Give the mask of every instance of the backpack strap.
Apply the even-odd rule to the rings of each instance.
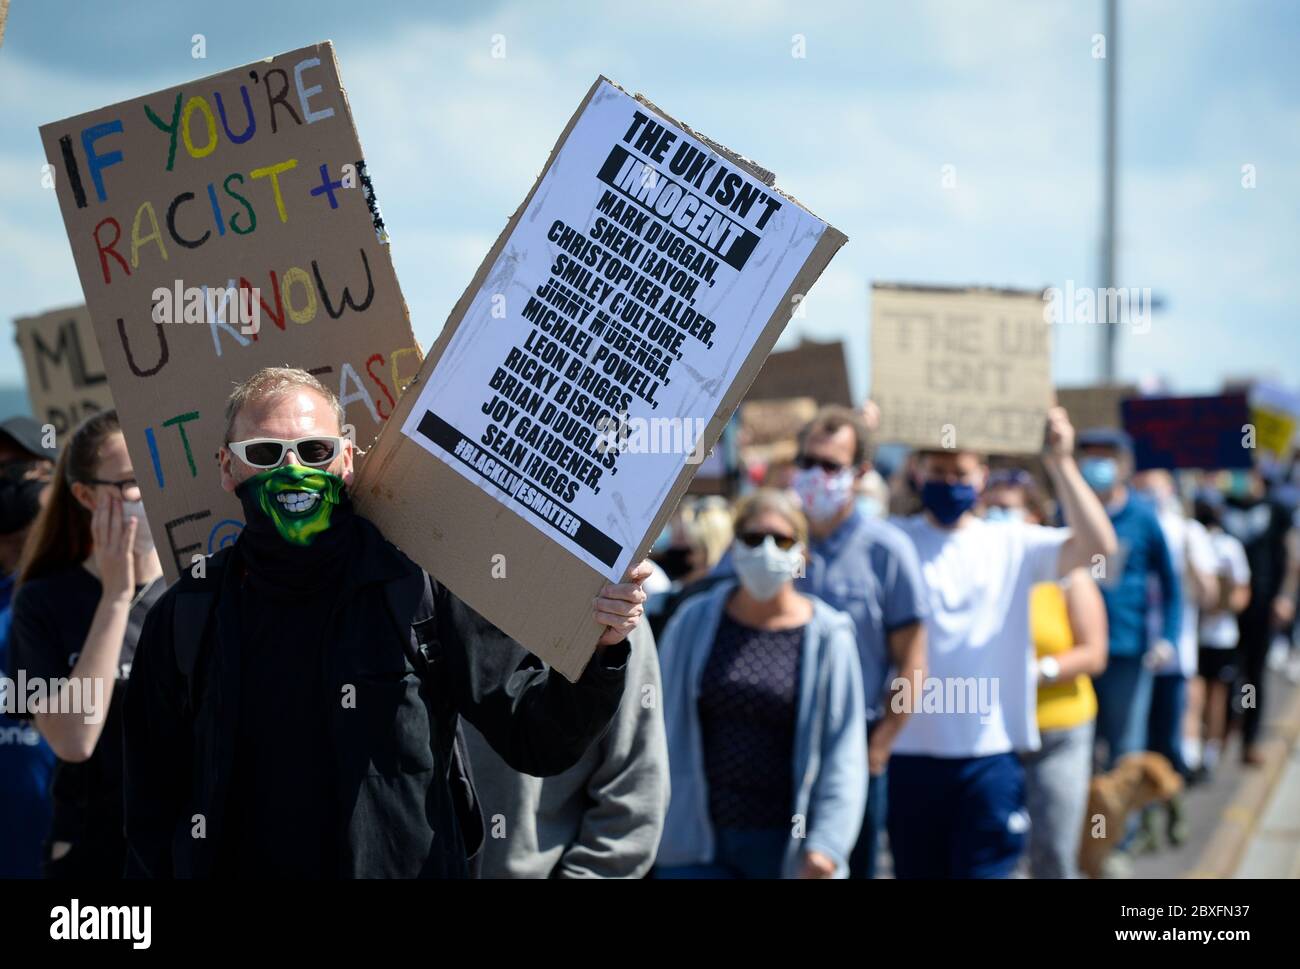
[[[467,750],[460,719],[451,703],[450,692],[445,682],[446,666],[436,628],[436,604],[430,576],[421,568],[418,574],[422,586],[418,607],[409,620],[409,656],[434,703],[439,723],[454,730],[447,777],[472,872],[477,873],[479,866],[478,856],[485,837],[485,828],[472,778]],[[415,579],[413,574],[408,579],[384,584],[384,595],[391,615],[399,630],[405,623],[400,617],[408,609]]]

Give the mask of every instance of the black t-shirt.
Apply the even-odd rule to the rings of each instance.
[[[716,827],[738,829],[772,829],[789,827],[794,798],[794,752],[802,649],[805,626],[771,632],[742,625],[724,612],[703,672],[698,703],[711,818]]]
[[[329,734],[331,703],[346,699],[327,695],[324,661],[339,597],[334,583],[306,598],[278,596],[245,577],[240,593],[237,612],[240,634],[240,691],[235,751],[217,875],[240,878],[329,878],[337,874],[337,843],[334,781]]]
[[[98,858],[111,858],[125,850],[122,783],[123,747],[121,712],[135,649],[147,611],[165,592],[165,583],[161,577],[146,587],[137,587],[137,598],[131,609],[119,661],[118,675],[98,743],[89,759],[82,763],[58,762],[53,785],[54,810],[50,841],[67,841]],[[18,590],[13,603],[11,646],[14,675],[22,668],[29,680],[38,677],[47,681],[70,676],[80,655],[102,595],[102,583],[83,566],[78,565],[55,574],[29,581]],[[121,877],[121,869],[103,874],[108,877]]]
[[[1283,584],[1287,563],[1286,535],[1293,523],[1294,515],[1288,508],[1272,500],[1255,498],[1243,499],[1230,498],[1222,514],[1222,524],[1225,530],[1244,545],[1251,572],[1252,597],[1248,612],[1267,612]]]

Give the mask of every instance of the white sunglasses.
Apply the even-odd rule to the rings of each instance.
[[[287,450],[292,450],[303,465],[311,467],[323,467],[332,462],[343,449],[344,437],[312,435],[294,440],[267,438],[257,438],[236,442],[230,442],[227,446],[238,457],[249,466],[261,469],[273,468],[279,465]]]

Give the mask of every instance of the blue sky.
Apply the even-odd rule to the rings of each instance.
[[[1095,284],[1097,275],[1102,61],[1093,58],[1093,36],[1103,30],[1102,0],[953,0],[909,3],[748,0],[457,3],[227,0],[206,4],[156,0],[13,0],[0,61],[0,321],[83,300],[54,194],[42,187],[38,125],[324,39],[333,39],[363,147],[393,240],[392,251],[418,339],[428,348],[505,221],[527,192],[566,120],[598,73],[642,93],[691,126],[777,172],[778,184],[850,237],[782,340],[844,338],[856,393],[868,390],[869,287],[872,280],[1033,287]],[[1177,391],[1214,391],[1224,377],[1261,376],[1300,385],[1300,57],[1300,5],[1286,0],[1122,0],[1118,66],[1121,79],[1119,285],[1153,290],[1165,303],[1148,332],[1121,335],[1120,377],[1161,376]],[[1066,324],[1054,331],[1054,373],[1059,385],[1079,385],[1096,379],[1098,327]],[[6,340],[0,353],[0,384],[22,380],[17,350]],[[205,34],[206,60],[191,57],[193,34]],[[1242,188],[1242,165],[1254,165],[1256,188]],[[806,57],[791,57],[795,34],[803,35]],[[505,58],[492,57],[494,36],[504,37]],[[949,164],[957,183],[941,183]]]

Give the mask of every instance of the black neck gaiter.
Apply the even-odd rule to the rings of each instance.
[[[236,545],[254,588],[274,596],[302,596],[337,595],[353,542],[355,520],[352,505],[341,480],[330,473],[294,466],[285,466],[261,473],[240,484],[235,492],[242,505],[246,523]]]

